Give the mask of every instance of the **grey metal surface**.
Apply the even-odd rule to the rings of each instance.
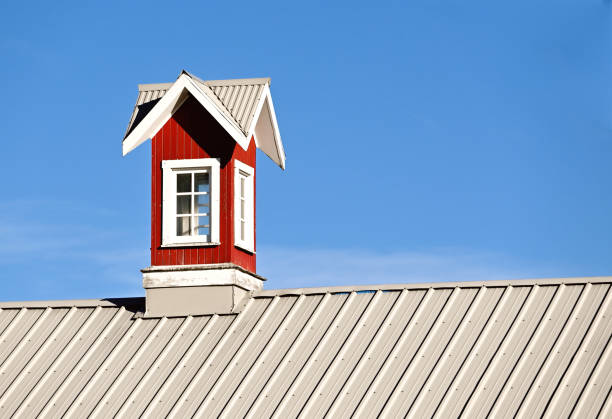
[[[253,120],[258,103],[262,96],[265,85],[270,83],[270,78],[260,78],[204,81],[190,74],[192,78],[203,90],[207,94],[211,95],[221,112],[228,116],[244,134],[247,134]],[[166,93],[173,83],[159,83],[157,84],[140,84],[138,97],[126,131],[125,138],[133,129],[152,107],[146,104],[152,105]]]
[[[192,417],[368,417],[381,416],[438,417],[606,417],[612,408],[612,301],[611,278],[566,280],[442,284],[423,286],[412,284],[365,288],[340,287],[262,292],[250,299],[241,314],[178,317],[150,319],[142,316],[143,299],[91,300],[0,304],[0,417]]]

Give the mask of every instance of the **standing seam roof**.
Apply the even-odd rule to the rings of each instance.
[[[265,291],[251,298],[240,314],[151,319],[142,316],[142,300],[12,303],[0,304],[0,417],[132,417],[142,415],[153,417],[324,417],[374,416],[443,417],[471,416],[528,417],[603,417],[610,414],[612,381],[612,296],[610,278],[477,284],[469,283],[423,286],[408,285],[302,290]]]

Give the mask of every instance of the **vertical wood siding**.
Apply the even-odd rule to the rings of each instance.
[[[168,265],[226,263],[234,263],[254,272],[256,271],[256,255],[234,246],[233,196],[234,192],[234,160],[237,159],[246,164],[255,168],[256,160],[256,144],[252,138],[248,150],[243,150],[208,113],[197,101],[190,97],[152,139],[152,161],[151,258],[151,266]],[[193,159],[198,158],[220,158],[220,246],[205,246],[161,248],[162,226],[162,173],[161,164],[162,160]]]

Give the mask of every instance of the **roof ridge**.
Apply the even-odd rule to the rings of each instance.
[[[336,286],[320,287],[311,287],[261,290],[253,295],[253,297],[264,297],[290,295],[338,293],[377,291],[400,291],[406,289],[434,289],[496,287],[550,285],[564,285],[595,283],[612,283],[612,276],[595,276],[590,277],[545,278],[477,281],[408,283]],[[0,309],[20,308],[73,307],[117,307],[127,304],[138,304],[144,302],[144,297],[127,297],[123,298],[48,300],[18,301],[0,302]]]
[[[440,282],[405,283],[387,284],[357,285],[317,287],[311,287],[280,289],[263,289],[254,294],[254,297],[261,297],[290,295],[337,293],[348,292],[387,291],[397,291],[407,289],[427,289],[432,288],[436,289],[447,288],[469,288],[494,287],[550,285],[600,283],[612,283],[612,276],[597,276],[593,277],[542,278],[499,280]]]
[[[219,86],[240,85],[263,84],[271,84],[271,77],[264,77],[262,78],[253,78],[231,79],[214,80],[210,80],[202,81],[207,85]]]
[[[167,83],[160,83],[142,84],[138,84],[138,88],[139,92],[143,92],[157,90],[168,90],[169,88],[175,82],[169,82]]]

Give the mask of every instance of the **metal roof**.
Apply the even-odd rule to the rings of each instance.
[[[256,112],[257,105],[262,96],[265,86],[270,84],[270,78],[255,78],[205,81],[191,74],[187,73],[195,80],[205,93],[214,100],[218,107],[246,135],[250,127]],[[154,105],[167,91],[174,83],[160,83],[156,84],[140,84],[138,96],[124,139],[152,108],[146,104]]]
[[[612,278],[581,278],[560,280],[349,287],[262,291],[251,298],[240,314],[152,319],[142,317],[143,299],[2,303],[0,312],[0,416],[35,417],[135,416],[266,417],[375,416],[448,417],[517,416],[526,417],[612,417],[612,358]]]

